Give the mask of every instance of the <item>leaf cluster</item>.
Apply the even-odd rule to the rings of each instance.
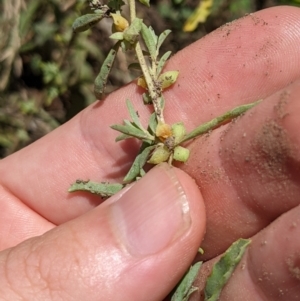
[[[38,1],[28,0],[25,5],[22,1],[3,0],[0,13],[0,116],[0,157],[4,157],[16,151],[48,133],[81,110],[93,101],[94,97],[90,87],[94,77],[93,68],[87,60],[101,60],[103,56],[102,51],[84,33],[79,40],[73,38],[71,23],[77,17],[77,10],[83,10],[86,4],[81,0],[77,0],[67,5],[63,2],[54,0],[46,1],[47,0]]]

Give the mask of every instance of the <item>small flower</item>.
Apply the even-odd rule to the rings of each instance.
[[[156,128],[156,136],[162,141],[163,141],[168,138],[172,136],[172,130],[170,125],[165,123],[161,123],[159,122]]]

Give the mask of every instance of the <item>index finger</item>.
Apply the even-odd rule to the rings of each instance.
[[[300,9],[288,7],[278,7],[250,15],[232,23],[226,25],[175,55],[167,65],[167,69],[179,69],[180,77],[174,87],[164,94],[167,101],[165,114],[167,122],[183,121],[189,130],[237,105],[263,98],[283,87],[300,76],[298,46],[300,41],[299,26]],[[95,206],[99,200],[95,197],[81,194],[71,195],[67,192],[68,186],[78,178],[89,179],[96,181],[118,181],[124,176],[137,149],[137,142],[127,141],[118,145],[113,141],[117,134],[110,129],[109,125],[122,122],[127,116],[124,100],[130,98],[145,123],[149,115],[149,109],[141,104],[141,92],[134,83],[113,93],[102,103],[93,104],[70,121],[34,144],[3,160],[0,165],[1,183],[8,193],[18,198],[25,204],[55,224],[59,224],[75,217]]]

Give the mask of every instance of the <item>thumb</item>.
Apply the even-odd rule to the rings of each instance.
[[[162,300],[176,284],[189,266],[196,253],[204,234],[205,220],[204,204],[198,188],[192,179],[181,170],[163,164],[154,168],[144,177],[132,186],[119,193],[89,212],[50,231],[39,237],[30,239],[15,247],[0,253],[0,296],[5,300],[112,300],[116,301],[137,300]]]

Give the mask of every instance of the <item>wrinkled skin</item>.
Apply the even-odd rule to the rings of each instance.
[[[68,194],[67,189],[78,177],[83,179],[119,181],[126,172],[138,146],[133,140],[115,144],[114,139],[118,134],[108,127],[128,117],[125,108],[125,98],[131,99],[145,123],[149,115],[149,109],[140,103],[141,91],[133,83],[109,95],[103,103],[95,103],[67,123],[40,140],[0,162],[0,300],[135,300],[158,301],[164,299],[193,261],[200,243],[205,252],[201,259],[206,261],[197,283],[201,288],[214,260],[239,237],[252,238],[252,242],[236,271],[223,291],[220,300],[273,300],[300,300],[300,98],[300,9],[289,7],[277,7],[253,14],[224,26],[175,55],[167,65],[167,70],[180,70],[178,82],[164,94],[167,100],[165,118],[170,123],[182,120],[189,130],[236,106],[263,98],[263,102],[239,119],[189,143],[191,157],[187,164],[180,166],[181,170],[164,165],[154,168],[140,181],[104,202],[97,197],[82,193]],[[192,300],[202,300],[201,289],[193,295]]]

